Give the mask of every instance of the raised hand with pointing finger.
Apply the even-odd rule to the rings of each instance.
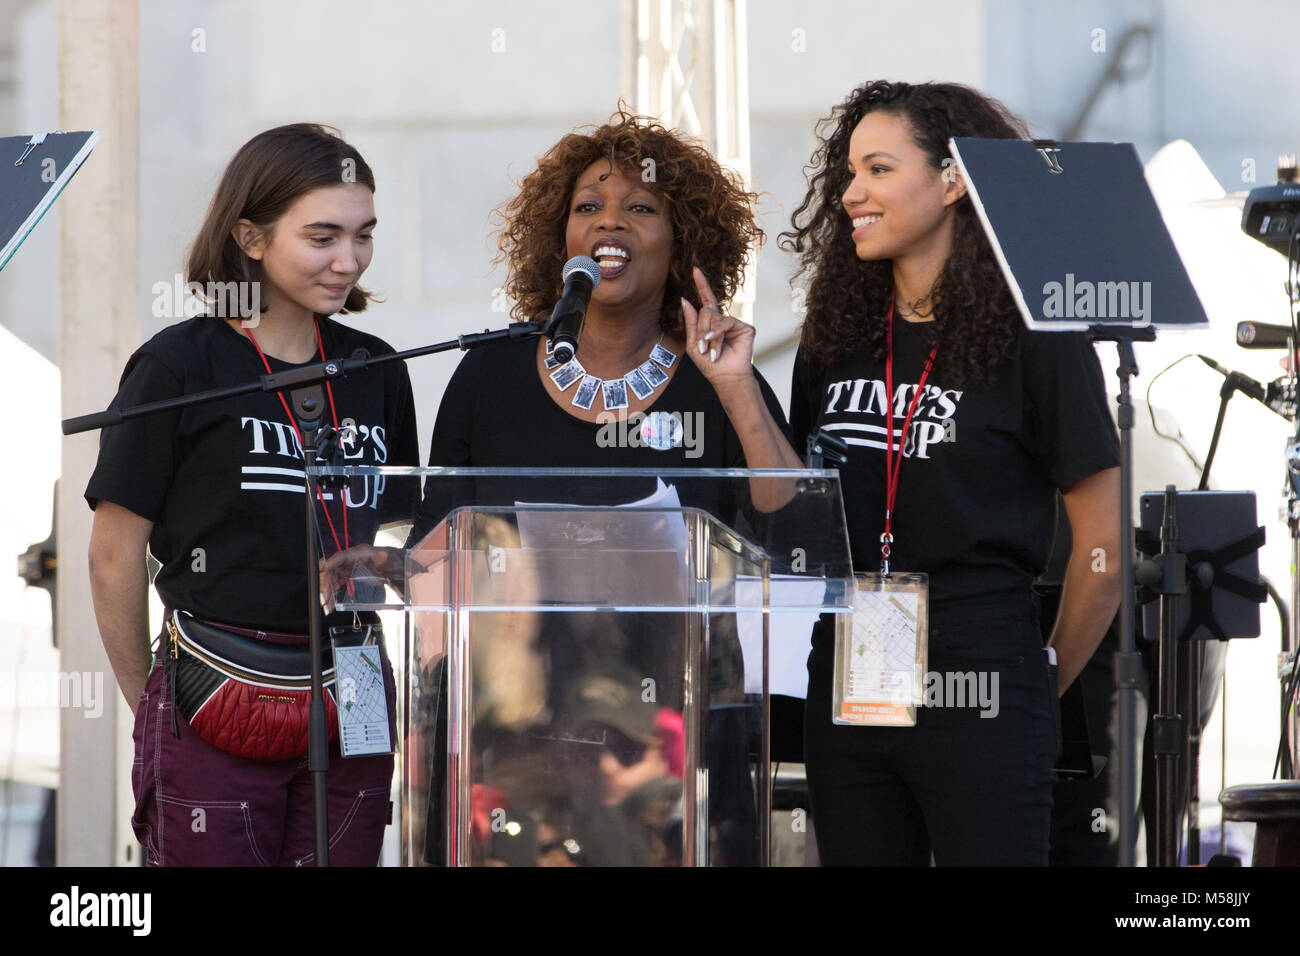
[[[775,421],[764,403],[752,364],[755,330],[752,325],[724,313],[703,272],[696,266],[692,272],[701,304],[698,310],[683,297],[682,304],[688,355],[714,388],[743,446],[747,465],[753,468],[800,468],[803,463],[790,444],[784,429]],[[763,510],[774,510],[788,500],[791,490],[777,483],[768,482],[755,489],[755,504]]]
[[[714,387],[719,390],[729,386],[745,386],[753,382],[752,365],[754,326],[724,313],[706,277],[699,268],[694,267],[693,275],[701,305],[697,310],[685,297],[681,300],[687,343],[687,353]]]

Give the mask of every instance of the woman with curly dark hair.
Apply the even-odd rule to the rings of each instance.
[[[1118,447],[1096,354],[1081,334],[1031,332],[1024,329],[947,146],[951,137],[1028,138],[1024,124],[1001,105],[962,85],[873,82],[856,89],[821,125],[807,193],[783,239],[811,280],[792,392],[791,423],[796,448],[820,428],[848,444],[848,463],[841,471],[855,570],[927,573],[929,626],[924,705],[916,708],[914,726],[850,726],[853,714],[833,713],[834,627],[818,625],[809,662],[805,755],[820,855],[826,864],[1047,865],[1053,764],[1059,748],[1058,695],[1074,680],[1106,631],[1119,601]],[[1031,585],[1048,560],[1059,490],[1075,536],[1059,614],[1047,651],[1042,645]]]
[[[606,125],[562,137],[523,181],[519,193],[499,208],[498,259],[510,267],[504,291],[514,300],[514,319],[544,319],[562,293],[561,267],[573,256],[587,256],[599,262],[601,279],[591,296],[574,363],[558,369],[543,339],[530,339],[468,354],[452,378],[442,402],[430,461],[439,464],[602,467],[739,465],[748,460],[772,460],[784,438],[752,412],[766,405],[783,424],[779,406],[748,360],[733,369],[731,356],[693,354],[694,362],[679,362],[688,342],[683,310],[721,308],[713,288],[725,303],[739,289],[753,246],[763,238],[753,214],[754,197],[701,146],[653,121],[619,112]],[[701,413],[704,432],[670,446],[613,447],[600,436],[613,417],[648,422],[656,409]],[[515,382],[512,389],[484,389],[483,382]]]
[[[752,340],[752,327],[702,349],[689,330],[698,313],[715,315],[740,286],[753,244],[763,237],[752,212],[755,198],[700,145],[655,122],[619,111],[606,125],[566,135],[542,156],[515,196],[500,207],[499,256],[509,267],[506,287],[516,320],[544,320],[562,294],[562,268],[572,256],[592,257],[601,269],[572,362],[558,363],[539,336],[495,344],[466,353],[446,388],[437,417],[429,460],[430,466],[621,468],[710,468],[792,464],[780,403],[737,342]],[[573,740],[605,741],[605,748],[587,746],[585,768],[600,773],[607,784],[544,799],[511,787],[512,812],[536,813],[558,844],[581,846],[584,863],[642,864],[657,858],[622,820],[630,803],[615,800],[612,780],[636,780],[639,794],[664,784],[676,757],[662,725],[684,709],[681,621],[667,614],[538,615],[495,646],[495,654],[480,652],[475,665],[503,669],[509,656],[528,656],[474,733],[495,735],[496,752],[553,769],[577,758]],[[708,733],[713,764],[710,822],[729,835],[713,862],[757,863],[753,786],[744,749],[751,728],[739,708],[710,716]],[[412,537],[416,541],[456,505],[555,500],[561,494],[590,505],[623,503],[655,492],[654,476],[639,484],[571,479],[551,498],[544,480],[479,479],[471,486],[429,482]],[[732,524],[744,512],[773,510],[782,503],[771,483],[729,497],[718,485],[674,478],[682,504],[697,506]],[[433,863],[442,860],[441,783],[434,781],[427,853]],[[655,684],[654,706],[646,706],[642,683],[648,675]],[[716,626],[711,647],[719,652],[727,636]],[[432,758],[435,777],[446,758],[441,748]],[[668,840],[680,849],[681,832]],[[547,779],[569,776],[551,769]]]

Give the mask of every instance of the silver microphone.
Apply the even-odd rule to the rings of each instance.
[[[564,282],[562,295],[545,327],[545,333],[551,342],[554,357],[562,364],[569,362],[576,352],[587,307],[592,292],[601,280],[600,266],[589,256],[576,256],[566,262],[562,275]]]

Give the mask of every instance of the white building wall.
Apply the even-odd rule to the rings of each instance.
[[[239,144],[261,129],[308,119],[337,126],[366,156],[377,176],[377,255],[366,282],[386,299],[356,321],[401,349],[505,322],[491,304],[504,272],[490,265],[489,216],[544,150],[573,127],[605,120],[620,95],[620,2],[488,0],[474,4],[388,0],[359,5],[341,0],[141,0],[140,322],[142,339],[173,320],[152,314],[152,286],[178,273],[223,167]],[[1080,3],[1005,0],[885,0],[872,2],[750,0],[748,17],[753,180],[768,241],[759,261],[755,314],[761,350],[789,337],[798,323],[787,281],[795,263],[775,243],[804,191],[802,168],[814,146],[812,124],[859,83],[872,78],[953,80],[980,86],[1026,117],[1036,135],[1060,136],[1128,25],[1147,21],[1156,31],[1149,68],[1102,95],[1083,137],[1135,141],[1145,161],[1169,139],[1188,138],[1228,190],[1249,188],[1241,175],[1253,159],[1257,183],[1271,182],[1277,153],[1300,150],[1300,88],[1292,42],[1300,27],[1300,7],[1289,0],[1096,0]],[[57,101],[53,0],[0,0],[0,136],[56,127]],[[57,355],[57,205],[0,276],[0,322],[49,359]],[[423,448],[427,444],[442,389],[458,358],[454,353],[413,363]],[[763,366],[779,395],[788,397],[790,352]],[[1251,667],[1262,667],[1276,636],[1259,641]],[[88,201],[74,182],[60,202]],[[1262,777],[1264,741],[1248,769]],[[1106,30],[1107,52],[1095,50],[1097,29]],[[1261,500],[1261,518],[1272,521],[1272,502]],[[1271,468],[1271,445],[1257,454]]]

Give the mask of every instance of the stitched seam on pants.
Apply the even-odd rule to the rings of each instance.
[[[133,755],[132,774],[132,786],[143,790],[143,752],[145,744],[145,728],[141,728],[141,742],[139,750]],[[141,696],[143,700],[138,703],[139,712],[147,723],[149,713],[150,695],[145,690]]]
[[[244,820],[245,831],[248,837],[251,851],[255,857],[262,866],[270,866],[266,862],[257,845],[251,819],[251,812],[248,806],[248,801],[238,800],[208,800],[188,799],[176,797],[159,797],[160,801],[179,806],[206,810],[211,809],[240,809]]]
[[[144,700],[139,706],[144,709],[140,712],[145,725],[141,729],[141,751],[138,760],[133,762],[133,785],[138,779],[138,788],[142,791],[145,787],[143,769],[144,759],[143,754],[144,748],[148,746],[147,728],[152,712],[150,708],[154,705],[151,696],[146,689],[142,694]],[[160,862],[161,855],[154,842],[155,830],[147,821],[142,820],[140,824],[141,828],[146,831],[146,839],[140,843],[146,851],[145,856],[145,863],[149,866],[149,856],[151,851]],[[157,770],[157,750],[155,756],[155,775]],[[137,777],[135,763],[139,763],[139,772]]]
[[[255,830],[252,823],[251,816],[251,810],[244,804],[243,811],[246,831],[251,849],[255,857],[261,866],[266,867],[270,865],[261,853],[256,841]]]
[[[165,722],[162,716],[166,709],[166,692],[160,692],[155,724],[154,774],[155,782],[155,811],[156,831],[151,832],[151,840],[155,840],[156,844],[153,848],[157,858],[157,865],[164,866],[165,828],[161,802],[163,794],[161,764],[162,736]]]
[[[331,837],[328,846],[332,849],[341,839],[345,834],[362,803],[367,796],[379,793],[388,794],[388,789],[370,788],[359,791],[342,822]],[[301,858],[300,863],[314,862],[314,850]]]
[[[209,800],[205,799],[167,796],[161,799],[168,803],[196,808],[239,808],[244,806],[248,801],[236,799],[232,800]]]
[[[332,847],[339,842],[346,832],[360,808],[362,803],[367,796],[383,793],[387,795],[388,789],[371,788],[361,790],[354,801],[352,807],[329,844]]]

